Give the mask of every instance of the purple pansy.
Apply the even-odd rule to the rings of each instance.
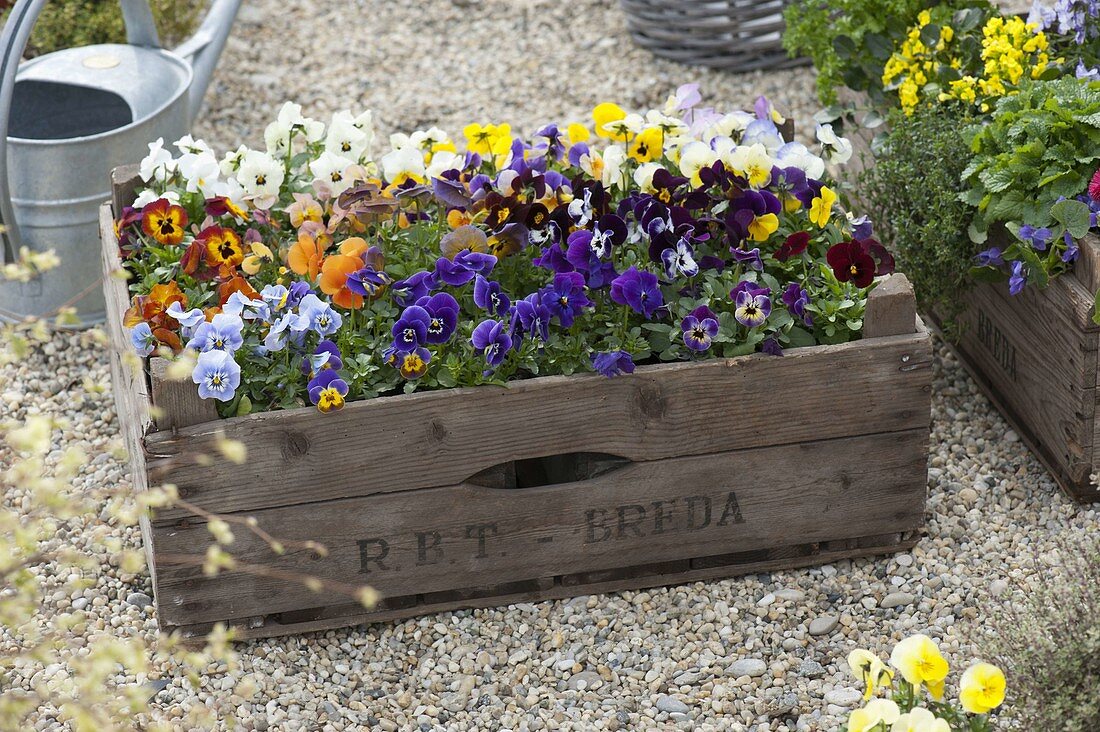
[[[753,294],[748,290],[743,290],[737,294],[735,301],[735,317],[738,322],[748,328],[758,327],[766,321],[771,311],[771,302],[769,294]]]
[[[473,292],[474,303],[478,307],[496,316],[501,316],[507,313],[511,307],[510,298],[503,292],[499,282],[489,280],[480,274],[476,276]]]
[[[308,383],[308,392],[311,403],[318,407],[321,412],[327,412],[337,410],[343,407],[345,397],[349,390],[348,384],[339,375],[335,370],[329,369],[322,371]]]
[[[695,252],[689,236],[685,235],[677,240],[673,247],[664,249],[661,253],[661,260],[664,266],[666,274],[671,280],[680,276],[693,277],[699,273],[699,264],[694,260]]]
[[[148,322],[143,321],[134,326],[130,331],[131,344],[138,355],[144,357],[149,355],[154,351],[157,341]]]
[[[225,313],[219,313],[213,317],[212,321],[202,323],[195,329],[191,340],[187,343],[187,347],[197,351],[223,350],[233,353],[243,345],[243,320],[238,316]]]
[[[783,350],[777,339],[773,336],[764,340],[761,346],[761,351],[764,353],[775,356],[783,356]]]
[[[808,327],[813,326],[813,320],[811,314],[806,311],[806,306],[810,304],[809,293],[796,282],[792,282],[787,286],[782,294],[781,299],[792,315],[801,319],[804,325]]]
[[[413,304],[422,297],[430,293],[437,285],[434,272],[428,271],[420,271],[403,280],[394,283],[391,289],[395,300],[402,308]]]
[[[462,249],[452,260],[441,256],[436,263],[436,277],[446,284],[453,286],[460,286],[472,281],[477,274],[487,275],[491,272],[497,261],[494,255]]]
[[[313,330],[323,336],[330,336],[339,329],[342,323],[342,316],[332,308],[331,304],[320,300],[316,295],[311,293],[302,298],[298,310],[302,319],[301,323],[304,328]]]
[[[611,298],[614,302],[631,307],[635,311],[642,314],[648,319],[652,318],[654,314],[663,304],[663,296],[659,286],[658,278],[652,273],[638,270],[634,265],[611,282]]]
[[[552,285],[542,290],[542,301],[552,314],[557,317],[561,326],[567,328],[572,326],[576,316],[582,309],[592,304],[584,292],[585,281],[580,273],[556,273]]]
[[[714,313],[707,306],[700,306],[694,310],[681,321],[682,338],[686,346],[693,351],[702,352],[706,351],[711,347],[713,340],[717,335],[719,330],[719,323]]]
[[[735,261],[746,266],[751,270],[760,271],[764,270],[759,248],[755,248],[746,251],[735,247],[731,252]]]
[[[341,352],[336,344],[327,338],[318,343],[312,355],[303,358],[301,369],[304,374],[311,378],[326,370],[339,370],[343,365]]]
[[[450,293],[442,292],[431,296],[427,296],[417,301],[416,305],[426,310],[429,316],[429,321],[427,329],[426,342],[430,344],[441,344],[447,342],[456,329],[460,307],[456,299]]]
[[[231,401],[240,383],[241,369],[229,351],[216,349],[200,352],[191,379],[198,387],[198,395],[205,400],[211,398],[226,402]]]
[[[503,322],[495,320],[484,320],[475,327],[471,337],[471,342],[476,350],[482,353],[488,365],[494,367],[501,364],[512,346],[512,341]]]
[[[404,353],[412,352],[417,348],[427,342],[428,329],[431,322],[431,316],[425,308],[417,305],[413,305],[406,308],[392,327],[391,332],[394,338],[394,346],[399,352]]]
[[[383,272],[376,271],[374,267],[368,265],[352,273],[347,276],[345,285],[350,292],[366,297],[371,298],[376,296],[380,290],[390,283],[391,279]]]
[[[516,302],[513,310],[511,326],[511,335],[514,337],[518,335],[531,334],[543,342],[549,341],[549,326],[552,314],[549,308],[543,303],[540,293],[532,293],[525,298]]]
[[[635,365],[629,353],[622,350],[594,353],[590,355],[593,368],[597,373],[609,378],[623,374],[631,374],[635,369]]]

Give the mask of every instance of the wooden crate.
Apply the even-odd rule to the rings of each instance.
[[[1072,271],[1052,280],[1044,290],[1029,286],[1017,296],[1010,295],[1006,283],[980,284],[961,297],[966,308],[957,319],[956,340],[951,346],[975,381],[1070,497],[1081,502],[1100,501],[1100,493],[1089,477],[1100,469],[1100,445],[1097,441],[1097,388],[1099,377],[1097,354],[1100,347],[1100,328],[1092,320],[1094,294],[1100,287],[1100,239],[1091,234],[1080,243],[1081,256]],[[933,314],[930,320],[942,328],[941,319]]]
[[[281,538],[320,541],[330,552],[323,560],[303,549],[276,556],[258,539],[240,530],[231,551],[240,561],[375,587],[385,598],[372,611],[279,578],[234,572],[211,578],[173,557],[201,554],[211,540],[203,522],[179,509],[162,510],[142,523],[161,627],[193,634],[226,620],[245,637],[263,637],[429,613],[710,579],[907,549],[915,543],[924,521],[932,359],[930,335],[916,315],[910,283],[898,274],[872,291],[861,342],[792,350],[780,358],[764,355],[642,366],[632,375],[609,379],[596,375],[540,377],[497,387],[463,388],[373,399],[327,415],[307,407],[219,420],[187,383],[164,381],[157,362],[136,373],[117,355],[112,365],[120,421],[130,450],[135,487],[172,482],[184,498],[210,512],[255,516],[261,527]],[[130,347],[120,320],[129,298],[122,279],[106,277],[111,341],[120,354]],[[101,211],[105,272],[120,269],[109,204]],[[214,444],[222,433],[248,446],[248,464],[236,466],[217,456]],[[119,172],[115,206],[132,198],[134,184]]]

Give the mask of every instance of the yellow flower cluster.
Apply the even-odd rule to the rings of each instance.
[[[955,100],[979,107],[983,112],[988,111],[990,100],[1014,93],[1015,88],[1024,77],[1039,78],[1052,62],[1048,54],[1049,40],[1036,26],[1016,17],[993,16],[983,25],[980,58],[968,59],[953,54],[955,31],[948,25],[941,26],[937,42],[933,47],[922,42],[922,30],[932,23],[931,14],[925,9],[918,17],[918,24],[909,30],[906,39],[885,65],[882,78],[884,86],[897,90],[902,109],[908,114],[920,104],[928,84],[940,89],[936,100],[941,102]]]
[[[895,732],[952,732],[949,723],[924,707],[918,706],[918,693],[925,687],[934,701],[942,700],[949,665],[932,639],[920,633],[900,641],[894,648],[889,660],[892,670],[876,655],[864,649],[855,649],[847,659],[852,675],[865,687],[865,706],[851,712],[848,722],[848,732],[876,732],[885,729]],[[987,663],[975,663],[960,678],[959,699],[964,712],[973,715],[984,715],[1003,704],[1006,688],[1005,676],[999,668]],[[892,699],[875,697],[878,691],[892,689],[895,671],[909,688]],[[906,705],[904,709],[897,704],[899,698]]]

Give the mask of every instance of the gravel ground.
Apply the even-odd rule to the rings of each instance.
[[[918,631],[937,638],[957,669],[981,654],[970,642],[1036,553],[1056,533],[1095,534],[1100,527],[1097,512],[1070,504],[951,357],[941,350],[936,364],[927,535],[910,554],[694,585],[456,613],[243,645],[239,672],[210,668],[197,692],[166,668],[167,686],[155,697],[158,716],[174,719],[196,704],[238,717],[246,730],[796,730],[835,730],[859,697],[843,660],[856,645],[888,653],[895,640]],[[606,0],[367,3],[260,2],[247,4],[220,67],[199,132],[223,147],[253,141],[284,98],[299,99],[318,117],[343,107],[374,108],[383,132],[437,123],[455,133],[469,119],[506,121],[527,130],[546,119],[580,119],[595,102],[613,98],[633,107],[657,103],[680,82],[699,81],[706,96],[727,105],[748,105],[757,93],[769,94],[783,109],[804,119],[816,108],[810,70],[736,76],[675,66],[652,58],[629,45],[617,5]],[[62,334],[18,364],[0,368],[0,411],[15,420],[37,410],[70,420],[57,446],[79,445],[96,458],[81,477],[88,485],[127,484],[127,469],[110,453],[119,433],[110,390],[84,393],[81,382],[109,384],[106,354],[87,336]],[[87,632],[154,637],[148,577],[122,574],[112,556],[96,549],[103,570],[96,585],[77,597],[47,592],[51,608],[88,613]],[[94,517],[57,537],[84,548],[104,525]],[[13,686],[32,686],[54,670],[16,669]],[[247,699],[231,692],[242,678],[251,678],[258,690]],[[136,531],[108,529],[130,547],[141,542]],[[55,727],[46,709],[36,728]]]

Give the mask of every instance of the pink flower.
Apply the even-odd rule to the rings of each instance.
[[[1088,192],[1093,201],[1097,201],[1100,202],[1100,168],[1094,174],[1088,186]]]

